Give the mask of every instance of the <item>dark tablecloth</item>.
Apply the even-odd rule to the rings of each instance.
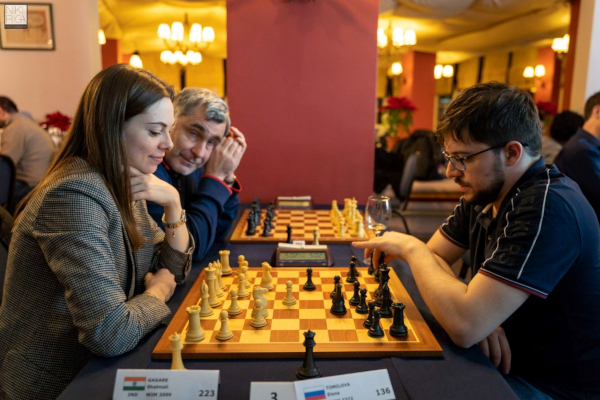
[[[502,377],[476,345],[466,350],[455,346],[428,310],[419,294],[408,265],[402,262],[396,261],[391,264],[443,349],[443,357],[435,358],[317,359],[317,364],[324,376],[330,376],[386,368],[389,373],[397,399],[517,399],[515,395]],[[61,395],[59,399],[111,399],[117,369],[170,369],[170,360],[151,360],[151,353],[163,333],[169,321],[165,323],[146,336],[135,349],[123,355],[109,359],[97,357],[90,361]],[[295,370],[303,363],[301,359],[271,359],[267,360],[183,360],[187,369],[220,369],[221,382],[219,390],[219,399],[249,399],[250,383],[254,381],[295,381]],[[275,244],[237,244],[221,243],[213,246],[205,260],[194,265],[186,283],[178,287],[168,305],[174,314],[204,267],[210,262],[219,259],[218,250],[231,249],[231,260],[236,260],[238,255],[244,254],[251,268],[269,260],[275,248]],[[336,265],[347,266],[353,253],[362,261],[362,251],[347,245],[331,245]]]

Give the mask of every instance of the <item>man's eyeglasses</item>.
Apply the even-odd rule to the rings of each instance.
[[[467,170],[464,161],[477,155],[481,154],[490,150],[500,148],[504,146],[510,142],[506,142],[489,148],[476,153],[472,154],[462,157],[454,156],[450,156],[449,153],[445,150],[442,152],[445,157],[457,170],[463,171]],[[527,146],[527,144],[522,144],[522,146]]]

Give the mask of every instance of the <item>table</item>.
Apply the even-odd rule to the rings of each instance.
[[[317,363],[324,376],[330,376],[386,368],[389,373],[397,399],[518,399],[499,373],[476,345],[466,350],[455,346],[428,310],[418,292],[408,265],[398,260],[390,264],[398,275],[443,349],[443,358],[383,358],[361,359],[317,359]],[[83,399],[90,400],[111,398],[117,369],[170,369],[170,360],[151,360],[151,353],[168,324],[163,324],[146,336],[135,349],[123,355],[109,359],[97,357],[89,362],[59,397],[60,400]],[[249,399],[251,381],[295,381],[295,370],[302,364],[302,359],[275,359],[271,360],[184,360],[187,369],[217,369],[221,371],[221,384],[219,390],[219,399]],[[218,250],[229,249],[234,255],[243,254],[252,266],[258,266],[262,262],[270,259],[275,244],[241,244],[219,243],[213,246],[204,261],[194,264],[186,283],[177,288],[168,305],[174,314],[203,268],[210,262],[219,259]],[[362,261],[362,251],[349,245],[330,245],[337,265],[348,265],[352,254]]]

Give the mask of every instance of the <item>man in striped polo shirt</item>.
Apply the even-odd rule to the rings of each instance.
[[[420,292],[430,310],[458,346],[469,347],[478,343],[520,397],[530,399],[565,398],[600,398],[600,231],[594,211],[575,183],[551,165],[545,165],[541,155],[541,125],[533,99],[521,89],[493,82],[476,85],[464,91],[451,103],[438,128],[438,135],[448,161],[447,176],[453,178],[464,194],[453,213],[426,244],[411,236],[391,231],[369,242],[355,243],[356,247],[375,249],[375,261],[381,251],[387,253],[386,262],[398,257],[408,262]],[[449,267],[470,251],[474,275],[468,286],[457,279]]]

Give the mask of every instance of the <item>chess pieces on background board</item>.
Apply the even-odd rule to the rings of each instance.
[[[314,339],[315,335],[315,332],[309,330],[303,333],[305,339],[303,343],[306,350],[303,365],[297,369],[296,376],[301,380],[322,377],[320,369],[316,365],[314,359],[313,352],[313,348],[317,345]]]
[[[291,225],[287,225],[286,232],[287,232],[287,236],[286,243],[291,244],[293,243],[292,238],[292,227]]]
[[[319,232],[319,228],[317,225],[313,231],[313,245],[319,245],[319,236],[320,236]]]

